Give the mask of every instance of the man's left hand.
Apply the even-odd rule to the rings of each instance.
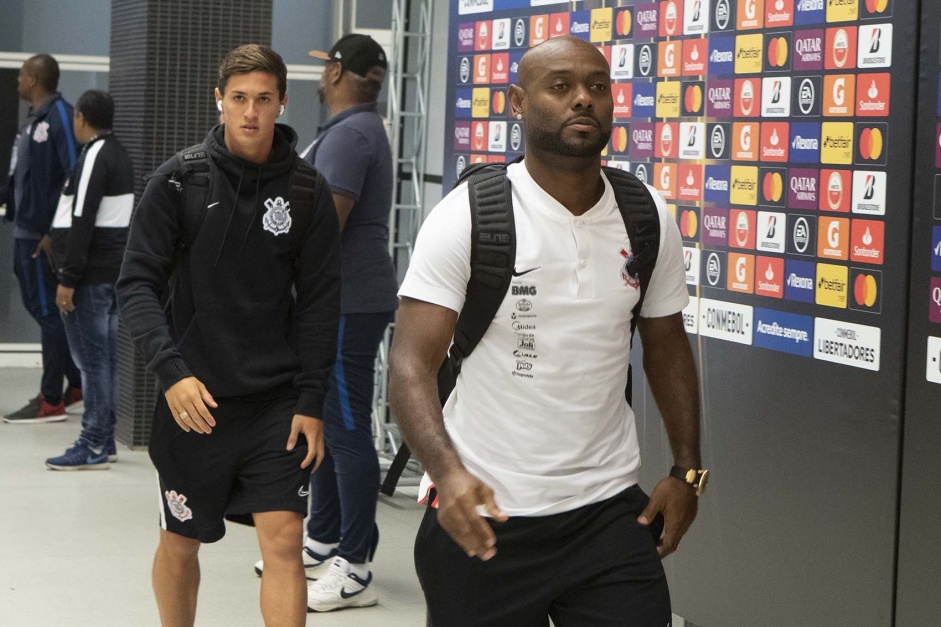
[[[307,442],[308,449],[307,454],[301,465],[302,468],[306,468],[315,460],[311,473],[318,469],[323,460],[324,454],[324,433],[323,421],[318,418],[295,414],[292,421],[291,430],[287,445],[287,450],[294,450],[299,434],[303,434]]]
[[[59,310],[62,314],[67,315],[76,309],[73,300],[75,288],[66,287],[62,285],[58,285],[56,293],[56,304]]]
[[[39,241],[36,248],[32,254],[32,258],[35,259],[44,253],[49,261],[50,265],[53,265],[51,236],[47,235],[43,235]]]
[[[659,482],[654,489],[647,506],[638,518],[638,522],[643,525],[649,525],[658,513],[662,512],[664,519],[664,529],[658,544],[658,552],[662,558],[675,551],[680,541],[695,519],[698,508],[698,498],[691,486],[671,477],[667,477]]]

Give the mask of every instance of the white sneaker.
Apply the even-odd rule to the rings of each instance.
[[[308,586],[308,611],[319,612],[325,612],[343,608],[372,606],[378,604],[378,597],[376,592],[370,585],[373,577],[371,571],[365,581],[350,571],[349,563],[341,557],[336,557],[327,573],[323,578]]]
[[[321,556],[315,553],[305,546],[302,550],[302,555],[305,571],[305,575],[308,580],[317,580],[325,576],[329,570],[332,564],[332,559],[336,554],[335,550],[326,556]],[[263,570],[263,560],[258,560],[253,567],[257,575],[261,577]]]

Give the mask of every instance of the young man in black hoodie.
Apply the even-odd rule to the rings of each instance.
[[[336,350],[339,313],[340,255],[337,218],[328,185],[295,153],[296,133],[287,126],[274,124],[286,104],[286,67],[278,54],[263,46],[247,45],[230,52],[220,65],[216,99],[226,123],[211,130],[193,162],[208,161],[210,185],[204,206],[182,201],[194,177],[176,157],[159,168],[149,182],[134,217],[118,287],[120,313],[135,342],[165,391],[155,413],[149,452],[159,474],[161,533],[153,568],[153,583],[163,625],[193,625],[199,576],[197,553],[201,543],[218,541],[225,533],[223,518],[255,525],[266,566],[261,587],[261,610],[267,625],[304,625],[306,613],[306,590],[301,551],[311,461],[323,459],[322,408]],[[301,174],[314,181],[312,200],[291,183]],[[159,298],[170,287],[170,275],[175,275],[166,315]],[[185,225],[201,224],[194,232],[184,232]]]

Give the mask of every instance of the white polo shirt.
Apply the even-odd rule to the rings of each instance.
[[[608,179],[601,200],[582,216],[574,216],[535,183],[522,163],[508,166],[508,176],[512,182],[517,244],[515,274],[510,289],[485,336],[464,363],[455,388],[443,409],[446,428],[466,468],[494,490],[497,503],[508,516],[547,515],[570,510],[614,496],[636,482],[640,459],[633,413],[624,396],[629,362],[631,311],[640,296],[636,282],[622,272],[631,246]],[[466,183],[453,191],[436,206],[423,224],[399,295],[435,304],[461,312],[470,273],[471,221]],[[641,312],[644,317],[661,317],[681,312],[688,302],[681,238],[662,198],[651,188],[660,214],[661,238],[658,259]]]

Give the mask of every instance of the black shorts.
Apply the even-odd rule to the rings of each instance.
[[[637,485],[612,498],[563,513],[540,517],[511,517],[506,523],[490,523],[496,535],[497,556],[486,562],[468,557],[438,524],[436,509],[428,507],[415,542],[415,565],[428,607],[428,625],[434,627],[548,627],[550,616],[555,627],[665,627],[671,624],[672,614],[667,580],[655,543],[662,527],[643,527],[636,521],[649,499]]]
[[[209,435],[183,431],[173,418],[164,396],[159,394],[148,452],[158,472],[161,527],[170,532],[206,543],[220,540],[225,534],[224,520],[253,525],[252,513],[272,511],[290,511],[306,515],[311,468],[300,468],[307,451],[307,442],[301,435],[293,452],[286,450],[297,397],[296,392],[288,388],[272,392],[217,400],[219,407],[210,410],[217,423]]]

